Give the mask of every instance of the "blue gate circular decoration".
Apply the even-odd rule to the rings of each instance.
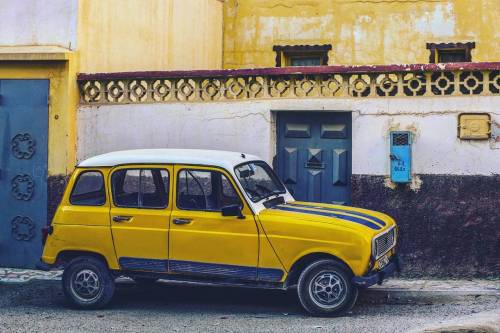
[[[14,156],[19,159],[30,159],[33,155],[35,153],[36,143],[35,141],[29,133],[19,133],[12,138],[11,144],[11,148]]]
[[[34,192],[34,188],[35,184],[31,176],[27,174],[19,174],[12,179],[11,188],[11,192],[14,197],[19,200],[29,201],[32,197]]]
[[[24,216],[15,216],[11,223],[12,225],[12,237],[19,241],[28,241],[32,239],[35,235],[35,225],[32,220],[28,217]]]

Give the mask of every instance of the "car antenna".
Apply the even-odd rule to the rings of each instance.
[[[241,153],[241,157],[243,158],[247,158],[246,157],[244,153]]]

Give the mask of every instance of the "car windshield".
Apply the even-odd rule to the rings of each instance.
[[[266,162],[260,161],[254,161],[239,165],[235,169],[237,177],[242,186],[253,202],[256,202],[274,195],[285,193],[286,191],[283,185]]]

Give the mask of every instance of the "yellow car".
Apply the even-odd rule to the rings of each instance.
[[[148,149],[115,152],[93,157],[80,163],[73,174],[51,225],[45,230],[46,237],[40,267],[46,269],[63,265],[63,291],[74,305],[84,308],[104,307],[113,297],[116,276],[127,276],[140,283],[152,283],[158,279],[261,288],[297,289],[298,297],[305,310],[314,315],[336,315],[350,309],[356,301],[359,289],[378,283],[398,269],[399,263],[395,252],[397,229],[394,220],[383,213],[351,207],[296,201],[266,163],[257,157],[241,153],[203,150],[175,149]]]

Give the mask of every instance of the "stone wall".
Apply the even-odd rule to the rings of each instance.
[[[405,263],[404,276],[411,277],[429,276],[446,277],[500,277],[500,212],[500,175],[486,176],[434,175],[419,175],[422,182],[420,189],[415,192],[405,185],[392,189],[385,187],[385,176],[353,175],[352,179],[353,191],[353,205],[381,211],[392,216],[398,223],[400,239],[399,248]]]

